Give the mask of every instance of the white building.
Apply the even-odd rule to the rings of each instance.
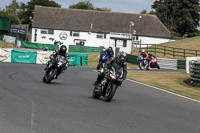
[[[96,47],[102,46],[107,47],[111,46],[117,48],[117,50],[124,51],[127,53],[131,53],[132,43],[132,39],[143,44],[158,44],[170,41],[170,33],[157,17],[158,16],[150,15],[110,12],[97,11],[91,10],[69,9],[39,6],[35,6],[34,16],[32,30],[32,42],[36,43],[53,44],[56,42],[59,42],[67,46],[72,45],[80,45]],[[130,33],[135,34],[132,37]]]

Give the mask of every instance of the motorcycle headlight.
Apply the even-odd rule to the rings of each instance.
[[[112,79],[116,79],[116,76],[112,74],[110,74],[110,76]]]
[[[58,62],[58,63],[59,68],[62,64],[62,62]]]

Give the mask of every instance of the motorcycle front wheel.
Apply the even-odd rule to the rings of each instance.
[[[108,85],[108,87],[106,89],[105,96],[105,100],[106,102],[110,102],[112,99],[115,93],[117,88],[117,84],[113,83],[114,84]]]
[[[46,82],[48,85],[51,81],[51,79],[52,81],[57,73],[57,69],[52,68],[47,76],[46,81]]]
[[[160,68],[160,67],[156,61],[156,65],[159,70]]]
[[[95,87],[93,90],[93,97],[94,99],[98,99],[102,96],[99,94],[97,94],[96,90],[95,92]]]
[[[140,70],[143,70],[144,69],[143,64],[142,62],[139,62],[139,66]]]

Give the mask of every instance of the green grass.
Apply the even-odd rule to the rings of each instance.
[[[190,86],[184,83],[184,79],[185,80],[190,78],[190,75],[185,73],[171,72],[164,72],[140,71],[128,71],[128,78],[131,79],[147,84],[160,88],[166,90],[188,97],[198,100],[200,100],[200,87],[196,87]]]
[[[14,44],[9,43],[2,41],[0,41],[0,47],[9,48],[16,48],[16,45]]]
[[[174,42],[170,42],[161,44],[162,46],[166,46],[178,48],[181,48],[195,50],[200,50],[200,36],[196,36],[198,37],[188,38],[184,39],[175,41]]]

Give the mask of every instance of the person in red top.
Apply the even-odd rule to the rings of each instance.
[[[148,62],[149,63],[150,63],[150,61],[149,56],[147,52],[146,53],[144,49],[143,49],[140,55],[140,57],[141,55],[144,59],[145,57]],[[151,64],[149,64],[149,65],[150,65]]]
[[[146,50],[143,49],[141,54],[139,55],[144,57],[142,58],[144,58],[148,59],[149,57],[148,53],[144,51]]]

